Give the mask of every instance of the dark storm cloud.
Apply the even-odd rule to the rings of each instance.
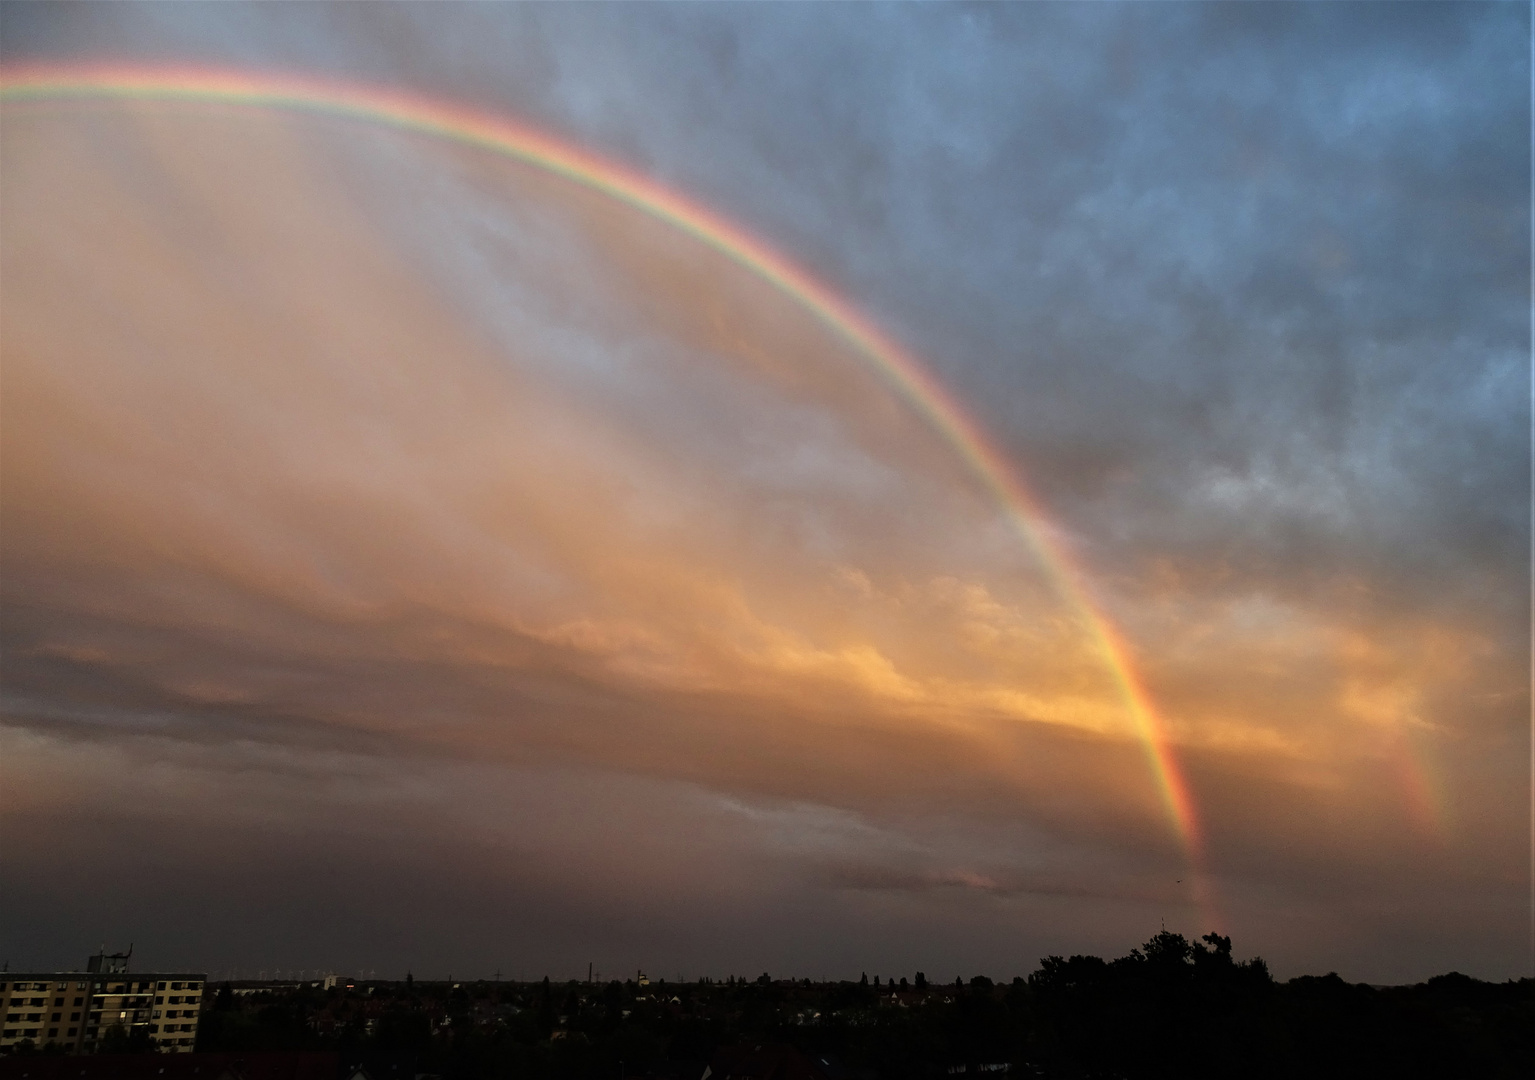
[[[1393,593],[1468,564],[1512,566],[1526,550],[1527,319],[1528,180],[1525,10],[1506,4],[1321,9],[1103,6],[633,8],[625,5],[412,7],[124,5],[85,14],[9,8],[6,54],[129,54],[336,72],[504,105],[630,161],[731,213],[840,283],[914,343],[979,410],[1061,514],[1082,525],[1104,566],[1165,554],[1190,565],[1237,558],[1242,572],[1306,582],[1308,565],[1389,578]]]

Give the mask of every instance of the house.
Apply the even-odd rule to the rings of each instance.
[[[786,1044],[744,1044],[718,1050],[699,1080],[833,1080],[825,1064]]]

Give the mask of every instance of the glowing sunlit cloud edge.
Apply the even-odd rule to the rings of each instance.
[[[1043,510],[1008,461],[923,364],[823,284],[765,243],[713,212],[623,166],[565,143],[524,124],[460,105],[379,89],[291,75],[178,67],[73,66],[47,65],[0,68],[0,101],[100,98],[203,102],[320,113],[436,136],[523,162],[602,193],[677,228],[775,286],[875,364],[906,401],[944,437],[998,501],[1011,523],[1046,569],[1062,596],[1075,608],[1103,656],[1130,713],[1166,809],[1189,858],[1198,863],[1202,837],[1192,796],[1156,708],[1131,659],[1128,644],[1090,597],[1083,570],[1046,526]]]

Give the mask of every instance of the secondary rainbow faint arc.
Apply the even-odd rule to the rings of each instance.
[[[385,90],[297,76],[202,69],[47,65],[0,68],[0,101],[101,98],[201,102],[323,113],[435,136],[513,158],[600,192],[678,228],[767,281],[814,313],[824,324],[876,364],[907,401],[939,431],[998,500],[1012,523],[1052,576],[1062,595],[1078,610],[1114,676],[1148,756],[1167,811],[1190,858],[1197,857],[1202,839],[1191,795],[1154,705],[1131,661],[1127,644],[1088,596],[1085,574],[1040,524],[1046,518],[1015,471],[924,365],[828,288],[766,244],[715,213],[629,169],[558,140],[529,126],[466,107]]]

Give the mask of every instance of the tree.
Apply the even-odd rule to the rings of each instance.
[[[137,1025],[128,1030],[121,1023],[110,1026],[103,1036],[99,1048],[101,1053],[153,1053],[157,1049],[146,1025]]]
[[[548,1039],[554,1028],[554,1010],[551,985],[549,977],[545,976],[542,981],[539,994],[538,1013],[538,1019],[539,1035],[541,1039]]]

